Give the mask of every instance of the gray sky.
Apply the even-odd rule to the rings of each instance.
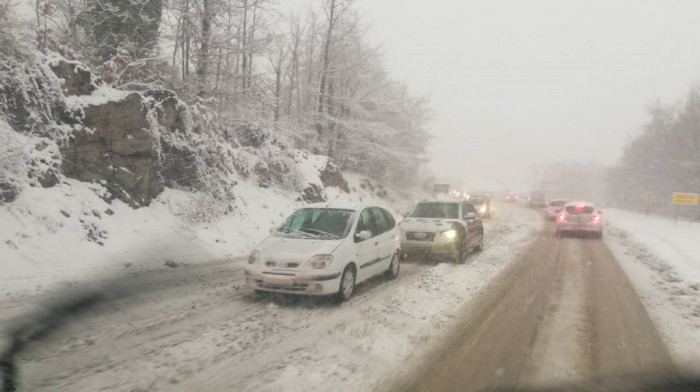
[[[431,146],[432,167],[444,180],[461,181],[469,187],[527,187],[531,164],[558,160],[593,161],[605,164],[615,163],[625,144],[647,119],[647,109],[654,102],[673,103],[681,99],[692,85],[700,79],[700,4],[698,0],[594,0],[578,1],[556,0],[480,0],[356,0],[357,7],[371,23],[370,40],[382,44],[387,69],[398,79],[405,79],[415,94],[429,94],[434,115],[430,128],[435,137]]]

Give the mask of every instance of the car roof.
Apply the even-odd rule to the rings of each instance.
[[[421,200],[418,204],[423,203],[453,203],[458,204],[462,202],[461,200],[451,199],[453,198],[431,198],[429,199],[425,199]]]
[[[563,202],[567,203],[569,201],[566,199],[552,199],[548,202],[550,203],[557,202]]]
[[[329,202],[309,203],[301,206],[298,208],[308,208],[331,209],[341,209],[358,211],[364,208],[373,207],[378,207],[389,211],[389,209],[383,206],[375,204],[367,203],[360,203],[336,202],[331,201]]]
[[[569,202],[564,206],[574,206],[581,205],[586,206],[595,207],[593,203],[591,202],[580,200],[579,201],[575,201]]]

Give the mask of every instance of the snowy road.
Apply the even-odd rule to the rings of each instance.
[[[456,327],[458,309],[481,293],[493,278],[506,268],[541,228],[542,220],[535,212],[513,206],[503,206],[495,218],[486,223],[486,251],[470,257],[466,265],[404,263],[399,279],[389,282],[379,279],[361,285],[352,300],[339,306],[325,300],[305,300],[289,298],[257,298],[243,285],[242,260],[231,262],[221,261],[137,274],[119,282],[122,289],[132,292],[129,296],[90,311],[88,316],[76,320],[47,341],[35,345],[20,357],[20,366],[28,389],[42,391],[112,390],[117,391],[189,390],[212,391],[224,390],[287,391],[368,390],[399,371],[405,363],[420,357],[440,343],[446,332]],[[31,304],[52,295],[47,293],[41,297],[22,296],[5,299],[0,304],[3,322],[10,322],[9,318],[32,309]]]
[[[676,376],[676,368],[667,348],[629,280],[603,241],[577,238],[556,239],[553,232],[553,224],[549,224],[524,254],[495,280],[487,292],[476,301],[465,306],[461,313],[461,327],[448,338],[445,346],[435,351],[417,366],[421,370],[386,383],[383,389],[409,391],[444,391],[491,390],[495,387],[551,384],[609,376],[612,383],[616,376],[627,382],[644,378]]]

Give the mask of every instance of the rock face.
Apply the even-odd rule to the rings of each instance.
[[[74,132],[74,140],[65,148],[63,168],[65,175],[84,181],[95,181],[103,183],[115,197],[126,202],[135,207],[146,205],[163,189],[156,172],[158,160],[147,118],[147,110],[139,93],[131,93],[121,100],[112,101],[97,105],[89,105],[84,108],[82,121],[84,129]]]
[[[320,172],[320,178],[325,188],[326,187],[337,187],[342,190],[348,193],[350,192],[347,181],[343,176],[341,171],[334,163],[328,162],[327,166],[322,170]]]
[[[75,62],[61,60],[50,66],[52,70],[57,76],[63,80],[62,87],[65,96],[76,95],[90,95],[98,86],[102,84],[101,80],[93,75],[91,71],[85,65]]]
[[[311,184],[300,191],[301,195],[297,200],[302,200],[308,203],[317,203],[327,201],[327,197],[323,188],[315,184]]]

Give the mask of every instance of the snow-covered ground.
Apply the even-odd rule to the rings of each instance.
[[[700,224],[680,221],[676,224],[669,218],[645,215],[628,211],[609,209],[604,212],[608,225],[606,241],[634,285],[655,322],[661,331],[682,370],[696,374],[700,373]]]
[[[98,196],[107,191],[100,184],[64,179],[59,185],[50,188],[26,187],[14,202],[0,205],[0,295],[43,291],[61,282],[99,278],[121,272],[167,268],[166,264],[191,264],[238,257],[247,254],[251,248],[268,234],[269,228],[280,223],[292,210],[304,204],[296,200],[299,193],[272,188],[262,188],[244,181],[235,186],[236,197],[234,211],[219,218],[208,220],[216,204],[204,195],[170,189],[166,189],[150,206],[134,210],[118,199],[108,203]],[[400,198],[389,201],[375,196],[359,186],[361,178],[350,173],[347,178],[353,191],[349,195],[336,188],[327,188],[325,192],[330,200],[338,199],[349,202],[371,201],[395,211],[405,209],[409,202]],[[318,170],[326,165],[325,157],[310,156],[300,162],[300,170],[308,183],[319,183]]]
[[[482,253],[471,255],[465,265],[404,263],[399,279],[388,282],[378,278],[358,287],[357,295],[341,305],[324,302],[299,302],[273,298],[255,300],[250,289],[244,288],[243,259],[186,266],[153,275],[157,280],[151,292],[128,299],[119,305],[120,311],[109,311],[73,325],[23,359],[22,368],[32,390],[154,390],[326,391],[331,390],[366,391],[396,372],[407,361],[418,357],[434,347],[456,325],[458,309],[485,289],[496,275],[512,262],[543,225],[542,217],[532,210],[507,205],[501,207],[495,218],[486,222],[486,246]],[[140,278],[136,276],[129,284],[136,284]]]

